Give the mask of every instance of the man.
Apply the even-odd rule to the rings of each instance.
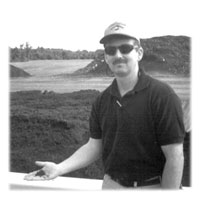
[[[171,188],[176,189],[180,188],[183,170],[184,159],[183,154],[184,127],[182,110],[180,100],[173,90],[167,85],[146,75],[143,70],[139,68],[139,62],[142,58],[143,54],[143,50],[140,44],[140,39],[133,34],[129,27],[122,23],[115,22],[108,27],[105,32],[104,36],[99,42],[104,45],[105,51],[105,59],[115,77],[113,83],[104,91],[100,95],[93,104],[90,119],[90,131],[91,135],[89,141],[79,149],[69,158],[58,164],[50,162],[36,162],[36,164],[42,167],[42,172],[41,170],[30,173],[24,178],[27,180],[47,180],[55,178],[60,175],[79,169],[88,165],[93,162],[102,155],[105,175],[102,188],[105,189],[160,188]]]

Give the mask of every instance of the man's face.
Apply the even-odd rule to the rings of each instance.
[[[124,38],[113,38],[112,40],[108,41],[105,45],[105,59],[111,70],[115,75],[116,76],[120,77],[124,77],[130,74],[138,71],[138,61],[142,59],[143,51],[141,47],[136,46],[135,41],[134,39]]]

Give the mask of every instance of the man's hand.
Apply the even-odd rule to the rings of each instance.
[[[60,175],[59,174],[58,165],[52,162],[46,162],[36,161],[36,165],[41,166],[39,167],[43,167],[40,170],[34,171],[28,174],[24,177],[24,180],[32,181],[41,180],[50,180],[55,178]]]

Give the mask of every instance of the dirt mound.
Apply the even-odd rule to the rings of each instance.
[[[174,74],[190,75],[190,38],[185,36],[164,36],[162,37],[156,37],[148,39],[142,39],[141,44],[144,50],[144,54],[143,58],[140,62],[140,66],[146,71],[158,71]],[[103,49],[98,58],[97,58],[84,68],[76,71],[74,75],[83,75],[104,76],[111,76],[113,75],[109,68],[104,59]]]
[[[31,75],[25,71],[19,68],[15,67],[15,66],[10,64],[10,77],[30,77]]]

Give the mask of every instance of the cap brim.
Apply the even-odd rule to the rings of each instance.
[[[106,43],[110,40],[116,38],[128,38],[135,39],[140,42],[141,41],[137,38],[129,35],[121,34],[112,34],[110,35],[104,36],[100,41],[101,44],[105,44]]]

